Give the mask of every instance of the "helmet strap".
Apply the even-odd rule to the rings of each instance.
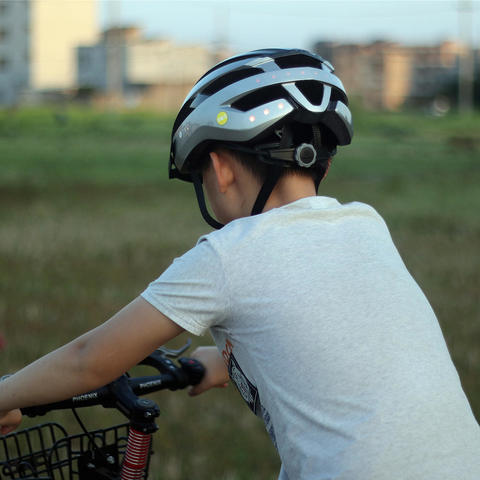
[[[270,166],[268,172],[268,176],[261,188],[255,202],[250,215],[256,215],[262,212],[264,207],[274,188],[277,183],[282,171],[280,167],[274,166]]]
[[[282,173],[282,168],[277,165],[270,165],[267,173],[267,177],[262,186],[257,197],[251,212],[251,215],[256,215],[262,212],[266,203],[277,183]],[[284,125],[282,129],[281,139],[279,147],[282,148],[289,147],[292,140],[292,133],[290,129],[287,125]]]
[[[203,218],[209,225],[215,229],[220,229],[225,225],[220,223],[210,215],[207,208],[204,194],[202,182],[202,178],[201,174],[197,173],[192,173],[191,176],[194,186],[196,194],[198,204]]]
[[[312,138],[313,143],[313,147],[318,153],[322,147],[321,140],[321,133],[320,128],[316,125],[312,125],[313,139]],[[324,175],[320,172],[319,171],[315,180],[315,188],[316,192],[318,192],[319,186],[320,183],[323,178]]]

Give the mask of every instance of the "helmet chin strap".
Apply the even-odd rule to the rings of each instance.
[[[280,168],[273,167],[269,177],[262,186],[252,209],[251,215],[256,215],[261,213],[267,201],[277,182],[280,175]],[[213,229],[221,229],[224,225],[211,216],[206,205],[205,197],[203,189],[201,174],[196,173],[191,175],[198,203],[203,218]]]
[[[267,177],[260,189],[250,214],[252,216],[262,213],[262,212],[282,173],[282,167],[277,165],[269,165]],[[225,226],[210,215],[207,208],[202,183],[202,177],[200,173],[192,173],[191,176],[194,186],[198,203],[202,216],[207,223],[215,229],[219,229]],[[288,127],[284,126],[282,132],[282,138],[279,147],[283,148],[289,147],[292,140],[292,133]],[[313,134],[313,145],[316,151],[319,151],[321,144],[321,134],[317,125],[312,126]],[[316,190],[323,176],[319,175],[315,182]]]
[[[194,186],[196,194],[198,204],[203,218],[209,225],[215,229],[220,229],[225,225],[220,223],[212,217],[208,211],[206,204],[205,199],[202,182],[201,174],[197,173],[192,173],[191,176]]]
[[[268,176],[261,188],[252,209],[251,214],[252,216],[261,213],[267,201],[276,185],[281,174],[281,168],[275,166],[271,166],[268,171]]]
[[[277,182],[280,175],[281,169],[277,167],[272,167],[269,177],[262,186],[256,200],[251,212],[251,215],[256,215],[261,213],[267,201]],[[221,229],[224,225],[211,216],[206,205],[205,197],[202,182],[201,174],[196,173],[191,175],[198,203],[203,218],[213,229]]]

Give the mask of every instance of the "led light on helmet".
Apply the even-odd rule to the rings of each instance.
[[[224,111],[222,111],[218,113],[216,117],[216,121],[219,125],[223,126],[224,125],[228,122],[228,116],[226,112]]]

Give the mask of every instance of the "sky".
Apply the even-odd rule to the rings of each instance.
[[[310,48],[317,41],[328,41],[366,43],[377,40],[388,40],[410,45],[431,45],[446,40],[462,40],[480,48],[480,0],[287,0],[174,0],[100,0],[99,17],[102,28],[112,24],[133,24],[142,27],[146,35],[153,38],[166,38],[182,44],[227,45],[235,52],[267,47]]]

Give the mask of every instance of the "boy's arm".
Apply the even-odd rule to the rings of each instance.
[[[7,411],[17,408],[59,401],[100,387],[114,380],[151,353],[159,346],[181,333],[183,329],[142,298],[138,297],[106,322],[69,343],[34,362],[4,381],[0,383],[0,419]]]

